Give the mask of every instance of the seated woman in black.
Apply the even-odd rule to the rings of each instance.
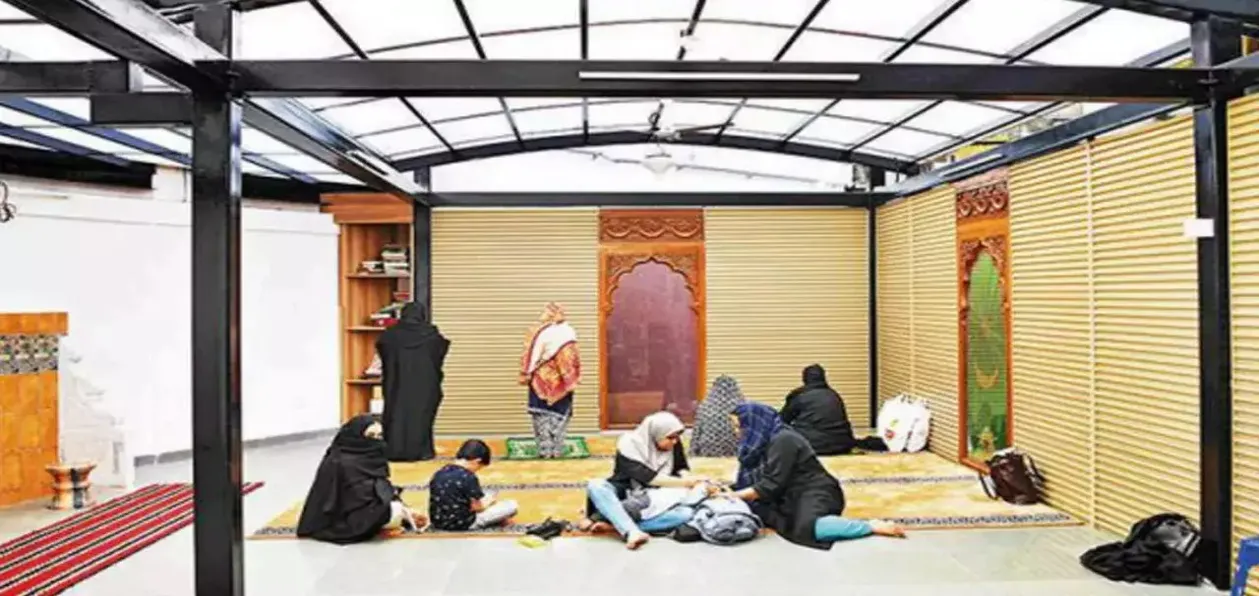
[[[667,412],[659,412],[646,417],[634,431],[621,436],[618,440],[613,475],[606,480],[591,480],[588,484],[587,518],[577,526],[584,531],[598,530],[600,525],[591,520],[597,514],[613,525],[632,551],[649,541],[648,532],[664,532],[688,522],[694,511],[682,504],[687,497],[687,490],[707,482],[702,478],[689,475],[689,467],[680,438],[686,426],[674,415]],[[631,491],[644,495],[647,502],[641,523],[636,522],[625,508],[623,501]],[[684,490],[659,490],[663,488]]]
[[[780,414],[782,420],[807,440],[817,455],[840,455],[849,453],[856,444],[852,426],[847,416],[845,405],[840,395],[829,386],[822,366],[814,363],[803,370],[803,385],[788,394]]]
[[[389,471],[380,423],[371,415],[360,415],[344,424],[323,457],[303,507],[297,529],[297,536],[343,545],[369,540],[388,527],[408,526],[421,527],[427,524],[425,516],[411,512],[402,504],[389,480]]]
[[[735,409],[741,434],[739,450],[739,482],[733,495],[751,503],[754,511],[763,521],[790,542],[818,549],[829,549],[833,542],[875,535],[904,537],[904,530],[890,523],[857,520],[841,517],[845,504],[843,491],[837,479],[830,475],[802,436],[784,424],[772,408],[758,403],[746,403]]]

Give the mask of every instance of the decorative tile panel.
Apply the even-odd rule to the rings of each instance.
[[[31,374],[58,370],[59,344],[60,336],[56,335],[0,335],[0,375]]]

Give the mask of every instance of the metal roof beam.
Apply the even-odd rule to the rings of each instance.
[[[231,78],[226,71],[200,67],[202,62],[229,63],[224,56],[139,0],[8,0],[16,7],[120,58],[148,67],[160,75],[191,90],[225,91],[232,88]],[[254,107],[246,117],[246,123],[379,190],[413,200],[420,189],[411,179],[392,169],[383,158],[345,132],[323,120],[297,101],[289,99],[249,99],[245,103]]]
[[[236,77],[234,89],[251,95],[284,96],[575,97],[760,97],[1030,101],[1079,100],[1125,102],[1206,101],[1209,69],[1156,69],[1127,67],[853,63],[696,61],[565,61],[511,60],[279,61],[245,60],[202,63],[203,70]]]

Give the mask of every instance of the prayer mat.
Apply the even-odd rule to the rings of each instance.
[[[821,458],[828,470],[843,482],[847,502],[846,516],[864,519],[884,519],[898,522],[910,530],[984,528],[1017,528],[1074,525],[1078,522],[1046,505],[1018,506],[987,498],[974,471],[930,453],[902,454],[841,455]],[[495,536],[518,536],[526,526],[551,518],[575,521],[583,516],[585,501],[584,486],[589,479],[608,477],[613,462],[595,457],[574,460],[498,460],[478,474],[483,487],[519,504],[519,512],[508,526],[475,532],[452,533],[434,532],[400,534],[396,538]],[[434,461],[391,465],[392,482],[404,488],[403,500],[419,512],[427,512],[427,484],[433,473],[448,462]],[[299,502],[257,531],[251,538],[293,538],[301,507]],[[693,473],[720,479],[732,479],[738,465],[733,459],[691,458]],[[593,455],[612,444],[603,437],[589,437]]]
[[[191,484],[152,484],[83,511],[44,528],[31,532],[0,545],[0,594],[58,594],[192,523],[193,519],[193,492]],[[263,483],[245,483],[241,494],[247,494],[261,487]]]
[[[506,453],[502,458],[509,460],[535,460],[540,459],[538,455],[538,446],[535,437],[506,438]],[[585,459],[590,457],[591,453],[584,437],[567,437],[564,446],[564,455],[561,459]]]

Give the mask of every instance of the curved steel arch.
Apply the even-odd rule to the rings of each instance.
[[[453,152],[443,151],[394,160],[394,167],[403,171],[480,159],[541,151],[597,146],[661,143],[648,132],[626,131],[612,131],[588,134],[577,133],[526,139],[522,142],[510,140],[459,148]],[[758,151],[856,164],[907,174],[917,173],[917,164],[912,161],[868,153],[810,144],[744,136],[729,133],[721,135],[710,133],[693,132],[681,135],[679,139],[661,144],[676,145],[713,146]]]

